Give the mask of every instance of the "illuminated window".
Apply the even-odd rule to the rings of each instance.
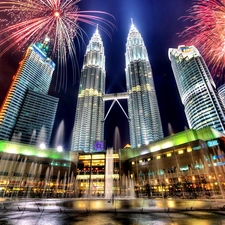
[[[79,155],[79,160],[90,159],[91,159],[91,155],[81,155],[80,157]]]
[[[204,166],[201,164],[196,164],[195,166],[194,164],[194,169],[204,169]]]
[[[171,157],[172,154],[171,153],[167,153],[166,155],[167,157]]]
[[[191,149],[193,150],[200,150],[202,148],[200,146],[196,146]]]
[[[149,161],[151,161],[151,158],[146,159]]]
[[[161,170],[158,170],[157,174],[159,175],[163,175],[164,174],[164,170],[163,169],[159,169]]]
[[[157,158],[155,159],[160,159],[162,157],[159,155],[155,157]]]
[[[105,154],[99,154],[95,155],[96,154],[92,155],[92,159],[104,159],[105,158]]]
[[[133,161],[132,164],[133,165],[136,163]]]
[[[191,152],[192,150],[192,148],[191,147],[187,147],[187,152]]]
[[[92,160],[92,166],[104,166],[105,165],[105,161],[103,160]]]
[[[184,166],[180,167],[180,171],[188,171],[189,169],[187,164],[186,166]]]
[[[183,154],[185,152],[183,150],[179,150],[178,153],[179,154]]]
[[[142,163],[142,160],[139,160],[139,163]]]

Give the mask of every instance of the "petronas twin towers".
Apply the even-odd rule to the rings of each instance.
[[[160,116],[155,89],[154,84],[151,67],[148,57],[147,51],[140,33],[132,23],[128,36],[126,46],[126,51],[125,55],[126,59],[126,66],[125,70],[126,74],[126,79],[127,93],[123,93],[115,94],[115,98],[118,102],[119,96],[127,96],[128,102],[128,116],[131,148],[135,148],[153,141],[163,138],[163,134]],[[81,73],[81,77],[76,110],[75,121],[72,138],[71,151],[80,151],[91,152],[103,150],[105,111],[104,105],[105,93],[105,80],[106,76],[105,65],[105,59],[103,43],[97,28],[96,31],[88,44]]]

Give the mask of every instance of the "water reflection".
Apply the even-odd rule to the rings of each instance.
[[[73,199],[65,201],[61,199],[57,200],[49,199],[45,199],[34,201],[20,199],[12,202],[0,202],[0,225],[75,225],[85,225],[89,224],[94,225],[123,225],[127,224],[136,225],[186,225],[195,224],[208,225],[225,224],[225,212],[223,208],[224,205],[224,201],[220,201],[208,200],[204,201],[192,200],[180,200],[144,199],[115,199],[113,203],[103,199],[99,200],[77,199]],[[203,211],[198,211],[199,208]]]
[[[225,224],[225,217],[219,214],[196,212],[166,214],[168,213],[144,214],[133,214],[121,213],[117,214],[113,213],[98,213],[93,214],[81,213],[77,214],[73,213],[53,213],[21,212],[1,213],[0,222],[1,225],[64,225],[85,225],[89,224],[94,225],[148,225],[186,225],[195,224],[208,225]]]
[[[74,200],[58,203],[59,207],[60,205],[70,209],[79,210],[102,210],[106,211],[108,210],[115,209],[119,210],[121,209],[126,210],[130,209],[135,210],[141,209],[148,210],[161,210],[170,208],[171,209],[185,210],[186,209],[200,209],[219,208],[217,207],[223,208],[225,201],[205,200],[206,201],[200,200],[189,200],[179,199],[175,200],[173,199],[169,200],[157,199],[148,200],[144,199],[132,199],[130,200],[126,199],[122,200],[118,199],[115,199],[114,202],[103,200],[88,200],[82,199],[84,200]]]

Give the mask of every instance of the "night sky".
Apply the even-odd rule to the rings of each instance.
[[[84,0],[78,3],[80,10],[98,10],[105,11],[113,15],[116,19],[115,21],[109,17],[105,17],[115,24],[116,28],[113,32],[111,31],[112,36],[111,39],[102,31],[100,31],[104,44],[106,60],[106,93],[116,93],[126,91],[125,78],[125,48],[127,36],[131,25],[131,17],[133,20],[134,24],[141,34],[143,38],[148,51],[149,58],[152,68],[155,85],[163,128],[165,137],[169,135],[168,126],[170,122],[174,133],[183,131],[187,123],[183,108],[175,82],[168,56],[168,48],[172,47],[175,48],[184,41],[179,37],[178,33],[183,31],[188,22],[178,18],[187,15],[187,11],[191,6],[192,0],[103,0]],[[60,98],[59,105],[53,132],[52,144],[53,146],[59,124],[64,120],[63,145],[64,149],[69,149],[72,130],[74,120],[79,80],[79,72],[77,72],[77,80],[76,84],[72,84],[71,74],[69,71],[68,76],[69,83],[67,90],[55,91],[55,79],[53,78],[50,90],[50,94]],[[118,126],[120,133],[121,147],[124,147],[129,141],[129,134],[128,123],[126,118],[119,106],[115,104],[105,123],[105,138],[107,147],[113,146],[114,135],[115,127]],[[0,102],[2,102],[10,84],[12,78],[18,66],[18,63],[22,56],[22,53],[7,54],[0,58]],[[79,25],[86,31],[88,37],[78,50],[78,59],[81,69],[84,53],[87,45],[96,28],[92,26],[80,23]],[[107,102],[105,112],[107,112],[111,102]],[[127,112],[126,102],[124,99],[122,102]]]

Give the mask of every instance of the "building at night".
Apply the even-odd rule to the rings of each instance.
[[[179,198],[210,198],[211,196],[219,194],[220,198],[224,198],[225,190],[225,177],[224,173],[225,159],[225,135],[214,129],[209,127],[205,127],[198,130],[190,129],[164,138],[158,141],[151,143],[147,146],[129,150],[125,149],[121,149],[120,156],[121,165],[121,170],[125,172],[129,172],[130,176],[134,179],[139,191],[139,196],[165,197],[167,196]]]
[[[137,29],[132,23],[127,39],[125,56],[126,60],[126,81],[127,91],[129,95],[128,102],[129,129],[130,133],[130,140],[132,148],[138,147],[144,144],[148,144],[159,139],[163,138],[163,132],[155,89],[152,71],[148,56],[147,50],[144,43],[143,39],[141,35]]]
[[[36,146],[28,145],[6,141],[0,141],[0,196],[9,197],[27,196],[36,197],[93,197],[110,199],[113,192],[115,197],[118,196],[127,198],[133,197],[136,189],[136,197],[164,197],[168,196],[178,198],[208,198],[215,195],[219,198],[225,197],[225,177],[224,173],[225,165],[225,137],[222,133],[210,127],[206,127],[198,130],[190,129],[172,135],[138,148],[131,148],[121,149],[117,152],[95,152],[69,151],[59,152],[54,149],[41,149]],[[106,184],[111,182],[111,187]],[[111,194],[107,198],[107,192]]]
[[[225,110],[225,84],[221,85],[218,89],[217,88],[219,96]]]
[[[10,140],[13,138],[15,142],[25,140],[26,144],[28,141],[27,137],[32,137],[33,132],[37,133],[35,138],[40,137],[40,133],[44,128],[47,134],[51,135],[53,123],[58,100],[53,100],[53,97],[48,97],[47,95],[55,66],[54,62],[49,58],[47,57],[48,47],[46,40],[44,43],[36,43],[31,45],[26,52],[15,75],[13,76],[13,80],[0,111],[0,140]],[[41,123],[41,126],[33,126],[32,121],[35,117],[35,124]],[[39,111],[36,111],[35,104],[39,104]],[[44,118],[46,113],[43,111],[48,111],[48,118]],[[48,103],[55,101],[54,106]],[[43,101],[40,100],[42,94]],[[21,135],[23,139],[19,139]],[[33,131],[32,128],[36,128]]]
[[[219,96],[216,86],[214,82],[207,66],[204,60],[197,49],[193,46],[178,46],[178,49],[170,48],[168,52],[176,82],[184,108],[189,127],[197,130],[207,126],[209,126],[225,134],[225,122],[224,107]]]
[[[48,147],[50,140],[52,132],[52,128],[54,123],[56,112],[58,104],[58,98],[53,97],[49,95],[43,94],[39,92],[28,90],[23,101],[22,105],[14,130],[14,135],[11,140],[15,142],[17,138],[19,142],[27,144],[38,145],[38,146],[43,143]]]
[[[105,59],[103,43],[101,37],[97,28],[88,45],[86,51],[84,58],[83,67],[81,73],[80,83],[77,104],[76,110],[75,121],[73,131],[72,138],[71,151],[77,151],[92,152],[96,150],[102,151],[104,147],[104,104],[102,96],[105,92],[105,78],[106,74],[105,69]]]

